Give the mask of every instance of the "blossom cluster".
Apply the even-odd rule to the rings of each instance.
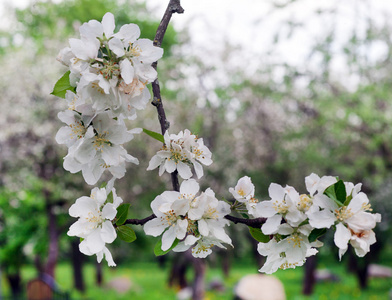
[[[208,166],[212,164],[211,153],[209,149],[205,146],[202,138],[198,138],[187,129],[180,131],[178,135],[170,134],[166,130],[164,137],[165,146],[153,156],[149,163],[147,170],[151,170],[156,169],[159,165],[159,173],[160,177],[165,171],[172,173],[177,170],[179,175],[184,179],[189,179],[193,174],[190,167],[193,166],[196,174],[199,179],[203,176],[204,172],[201,164]]]
[[[115,266],[112,256],[106,245],[108,243],[112,243],[117,237],[116,231],[112,223],[117,213],[117,207],[124,201],[119,197],[117,196],[115,188],[96,188],[91,191],[91,195],[89,197],[85,196],[78,198],[75,203],[69,208],[69,214],[73,217],[78,217],[78,220],[72,224],[67,233],[70,236],[76,236],[81,238],[82,240],[79,246],[80,251],[86,255],[92,255],[96,254],[98,262],[101,262],[104,254],[109,266]]]
[[[335,177],[329,176],[320,177],[314,173],[305,178],[305,183],[309,194],[299,194],[291,185],[286,187],[273,183],[269,187],[268,191],[271,199],[259,202],[254,197],[254,186],[249,177],[244,177],[239,180],[235,188],[230,188],[230,191],[236,200],[245,204],[249,214],[257,218],[266,218],[265,222],[261,227],[262,234],[272,236],[268,243],[258,243],[258,252],[262,255],[267,257],[266,262],[259,272],[272,273],[280,269],[292,268],[303,265],[307,257],[314,255],[319,251],[315,248],[322,246],[322,242],[317,239],[328,229],[332,227],[336,230],[334,236],[334,243],[339,249],[339,259],[346,252],[349,243],[353,246],[357,255],[361,257],[370,251],[370,246],[376,242],[373,230],[377,222],[381,222],[381,215],[372,213],[368,197],[361,190],[361,184],[355,184],[339,180]]]
[[[101,22],[91,20],[80,27],[80,39],[71,38],[69,41],[70,47],[62,48],[57,59],[69,68],[69,78],[71,85],[75,87],[75,93],[68,89],[65,96],[69,109],[57,115],[66,125],[60,129],[56,136],[57,142],[68,146],[68,153],[64,160],[64,168],[72,173],[81,171],[85,180],[88,184],[95,185],[105,170],[109,171],[114,178],[122,178],[125,173],[125,162],[131,162],[138,165],[138,160],[126,152],[123,144],[131,140],[134,133],[140,133],[141,129],[128,130],[124,120],[128,119],[132,120],[136,118],[136,110],[144,109],[150,98],[150,94],[146,85],[156,79],[157,74],[151,64],[163,56],[163,49],[154,46],[152,41],[147,39],[139,39],[141,29],[135,24],[127,24],[122,26],[118,32],[114,33],[115,26],[114,17],[111,13],[106,13]]]
[[[161,249],[164,251],[170,250],[177,238],[178,242],[172,250],[176,252],[182,252],[187,250],[192,247],[192,255],[195,257],[204,258],[211,254],[213,245],[221,248],[225,248],[222,243],[232,245],[230,237],[226,234],[224,227],[230,224],[228,220],[224,219],[224,216],[230,213],[230,205],[223,201],[216,199],[214,192],[209,188],[198,196],[196,196],[199,191],[200,187],[196,180],[190,179],[182,182],[179,192],[173,191],[166,191],[157,197],[152,201],[151,206],[156,218],[147,222],[144,226],[144,230],[147,235],[158,236],[162,235],[162,244]]]
[[[70,87],[64,95],[69,109],[58,114],[59,119],[66,124],[56,134],[56,142],[67,145],[68,153],[64,159],[63,167],[72,173],[82,172],[83,177],[87,184],[95,185],[106,170],[114,177],[108,185],[113,186],[114,179],[124,177],[126,170],[126,162],[138,164],[138,159],[128,154],[123,145],[133,139],[134,135],[141,132],[140,128],[129,130],[125,122],[136,118],[136,111],[145,108],[150,98],[150,93],[146,85],[156,79],[157,73],[151,64],[163,56],[163,49],[154,46],[152,41],[147,39],[139,39],[141,29],[135,24],[125,24],[116,34],[114,16],[110,13],[106,13],[101,22],[92,20],[80,26],[80,39],[70,38],[68,47],[61,50],[57,59],[70,69],[65,75]],[[77,236],[83,239],[79,247],[81,252],[87,255],[96,254],[99,262],[105,256],[110,266],[115,265],[106,244],[113,242],[117,235],[112,223],[117,213],[117,209],[122,201],[116,194],[115,189],[94,188],[90,197],[80,197],[68,212],[73,217],[79,217],[78,221],[72,225],[68,232],[69,236]],[[108,195],[113,198],[109,202]]]
[[[265,221],[257,232],[261,237],[257,251],[268,258],[260,272],[272,273],[280,269],[292,268],[303,265],[307,257],[315,255],[322,244],[318,239],[330,228],[335,229],[334,242],[339,249],[340,260],[351,244],[358,256],[364,256],[376,241],[373,229],[381,219],[380,214],[372,213],[368,198],[361,190],[361,185],[341,181],[335,177],[312,174],[304,179],[308,194],[300,194],[292,187],[272,183],[268,189],[270,200],[259,201],[255,196],[255,188],[250,177],[244,176],[229,191],[234,198],[234,204],[218,200],[211,187],[199,194],[200,185],[193,177],[193,168],[198,180],[204,175],[203,166],[212,165],[212,153],[201,139],[186,129],[176,134],[169,134],[167,130],[162,138],[155,133],[155,138],[164,142],[164,146],[151,158],[147,170],[159,169],[159,174],[177,172],[183,181],[178,191],[165,191],[150,202],[154,217],[144,224],[145,234],[161,238],[158,243],[160,254],[170,251],[181,252],[191,249],[193,257],[204,258],[211,254],[213,245],[225,249],[224,244],[232,246],[232,242],[225,229],[229,222],[226,216],[234,210]],[[66,124],[56,134],[56,142],[67,145],[68,153],[64,159],[64,168],[72,173],[81,172],[87,184],[95,185],[106,170],[113,176],[105,187],[93,188],[89,197],[79,197],[69,210],[69,215],[79,219],[69,228],[68,235],[81,237],[80,251],[87,255],[96,255],[99,262],[105,257],[110,266],[116,266],[107,245],[115,240],[118,234],[121,239],[130,242],[136,238],[132,229],[125,225],[129,207],[116,193],[113,181],[124,176],[126,162],[139,163],[138,159],[128,154],[123,145],[131,140],[141,129],[128,129],[126,122],[137,117],[136,111],[145,108],[151,96],[146,85],[156,79],[157,73],[151,64],[163,56],[163,51],[147,39],[139,39],[140,29],[136,24],[125,24],[116,34],[113,14],[106,13],[101,22],[91,20],[80,27],[80,39],[69,39],[70,46],[60,51],[58,60],[70,69],[65,75],[70,86],[64,94],[69,109],[58,114],[59,119]]]

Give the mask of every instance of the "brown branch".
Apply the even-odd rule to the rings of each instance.
[[[139,225],[143,225],[149,221],[155,218],[156,218],[155,214],[153,214],[143,219],[127,219],[124,224],[124,225],[126,224]]]
[[[180,4],[180,0],[170,0],[169,4],[159,25],[155,37],[154,42],[154,46],[160,47],[169,23],[173,13],[183,13],[184,11]],[[165,111],[163,106],[158,78],[152,83],[153,99],[152,104],[157,107],[158,119],[160,123],[162,136],[164,135],[170,124],[166,117]],[[178,175],[177,170],[171,174],[173,190],[179,191]],[[157,61],[152,64],[155,70],[157,70]]]
[[[249,219],[235,217],[230,215],[226,215],[225,218],[235,224],[240,223],[246,225],[250,227],[259,228],[264,224],[266,220],[265,218],[261,218]],[[153,214],[143,219],[127,219],[124,224],[141,225],[143,225],[149,221],[157,217]]]
[[[266,222],[266,218],[262,218],[248,219],[235,217],[230,215],[226,215],[225,218],[235,224],[239,223],[255,228],[259,228]]]

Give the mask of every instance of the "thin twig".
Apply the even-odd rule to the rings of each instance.
[[[235,217],[230,215],[226,215],[225,218],[235,224],[239,223],[255,228],[259,228],[266,222],[266,218],[262,218],[248,219]]]
[[[225,218],[235,224],[240,223],[250,227],[259,228],[264,224],[266,220],[265,218],[261,218],[249,219],[235,217],[230,215],[226,215]],[[128,219],[124,224],[140,225],[144,225],[147,222],[157,217],[153,214],[143,219]]]
[[[183,13],[184,11],[180,4],[180,0],[170,0],[169,4],[159,25],[155,37],[154,42],[154,46],[160,47],[162,43],[164,36],[173,13]],[[152,83],[153,99],[152,104],[157,107],[158,119],[160,123],[162,135],[164,135],[170,124],[166,117],[165,111],[163,105],[158,78]],[[178,173],[175,170],[171,175],[172,186],[174,191],[179,191]],[[157,70],[157,61],[152,64],[155,70]]]
[[[144,225],[147,222],[155,218],[156,218],[155,214],[153,214],[143,219],[127,219],[124,224],[140,225]]]

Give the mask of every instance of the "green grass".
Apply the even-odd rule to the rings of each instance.
[[[56,279],[59,285],[62,289],[71,293],[71,299],[131,299],[136,300],[147,299],[152,300],[171,299],[175,299],[176,290],[172,289],[167,286],[167,270],[158,268],[156,263],[140,262],[127,266],[122,266],[115,268],[104,267],[104,280],[107,284],[113,278],[125,277],[130,279],[132,283],[132,288],[124,294],[120,294],[104,285],[101,289],[95,286],[95,273],[94,266],[88,264],[84,269],[84,276],[87,286],[86,292],[83,294],[73,290],[72,271],[71,266],[67,264],[59,264],[56,270]],[[358,287],[357,281],[354,275],[346,273],[344,265],[334,264],[330,265],[332,271],[341,278],[341,282],[330,282],[318,283],[315,288],[315,294],[309,297],[301,295],[303,273],[304,269],[300,268],[293,270],[278,271],[275,275],[283,282],[286,291],[287,299],[321,299],[355,299],[378,300],[389,299],[389,292],[392,286],[392,280],[389,278],[370,279],[370,284],[369,289],[365,291],[361,291]],[[220,269],[214,268],[209,268],[207,274],[207,284],[213,280],[219,279],[224,282],[226,288],[225,292],[219,292],[207,291],[206,296],[207,300],[233,299],[233,288],[240,278],[248,274],[257,273],[257,268],[248,264],[245,265],[235,265],[232,269],[229,277],[225,279]],[[37,276],[33,267],[24,267],[22,274],[24,283]],[[3,294],[8,294],[8,289],[3,279],[2,285]],[[192,277],[192,270],[189,270],[189,276]]]

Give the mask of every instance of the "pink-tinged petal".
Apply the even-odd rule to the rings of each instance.
[[[111,243],[116,239],[117,235],[113,225],[111,221],[105,221],[102,225],[101,232],[101,236],[102,240],[106,243]]]
[[[124,41],[126,44],[135,42],[139,37],[140,35],[140,29],[138,25],[134,24],[126,24],[121,27],[118,33],[115,34],[115,37]]]
[[[163,231],[169,226],[168,224],[163,222],[163,220],[159,218],[155,218],[147,222],[143,227],[146,234],[149,235],[156,237],[162,234]]]
[[[115,28],[115,23],[113,14],[109,12],[107,12],[103,17],[102,22],[103,30],[105,34],[106,38],[108,38],[112,36]]]
[[[284,199],[285,195],[285,189],[280,185],[275,183],[271,183],[268,190],[269,192],[269,196],[270,196],[272,200],[277,200],[279,201]]]
[[[199,180],[204,175],[203,168],[200,163],[196,162],[198,161],[193,161],[194,168],[197,176]]]
[[[109,48],[110,50],[114,52],[117,56],[118,57],[122,57],[125,53],[124,47],[122,42],[118,39],[117,38],[113,38],[108,42]]]
[[[182,162],[178,162],[177,169],[179,175],[184,179],[189,179],[192,175],[191,168],[186,164]]]
[[[168,250],[172,245],[176,238],[176,234],[175,227],[173,227],[171,226],[167,231],[166,230],[162,236],[162,244],[161,249],[164,251]]]
[[[128,59],[125,59],[120,62],[120,66],[121,76],[125,83],[128,84],[132,83],[132,82],[134,78],[134,72],[135,74],[134,68],[131,63]]]
[[[280,215],[275,215],[273,216],[268,218],[261,228],[262,232],[267,235],[274,234],[278,232],[279,226],[281,222],[282,218],[282,216]]]
[[[181,185],[180,188],[180,193],[183,194],[187,195],[191,195],[195,196],[199,191],[200,187],[199,183],[195,180],[194,179],[190,179],[188,180],[184,180]]]
[[[341,258],[345,251],[347,250],[348,246],[348,241],[349,241],[351,237],[351,233],[349,229],[345,227],[342,223],[340,223],[336,225],[336,231],[334,235],[334,240],[335,244],[341,251],[339,251],[339,258],[341,261]]]
[[[147,170],[152,170],[158,167],[164,160],[165,159],[163,159],[157,155],[154,155],[151,159],[148,166]]]

